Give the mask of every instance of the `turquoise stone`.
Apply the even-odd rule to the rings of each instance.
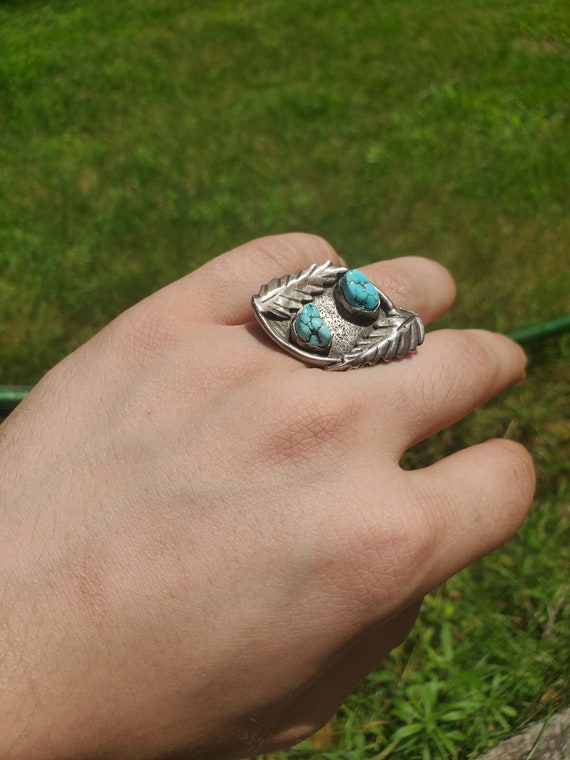
[[[311,347],[322,350],[327,348],[331,344],[332,336],[330,329],[322,320],[319,310],[313,302],[309,302],[300,309],[293,323],[293,328],[296,334],[301,341]]]
[[[340,281],[340,287],[343,295],[347,303],[356,309],[366,312],[372,312],[376,310],[380,301],[378,291],[365,275],[358,270],[348,270]]]

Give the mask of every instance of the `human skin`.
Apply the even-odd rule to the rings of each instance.
[[[353,687],[411,630],[423,596],[473,560],[493,550],[519,528],[535,492],[533,466],[527,451],[509,440],[488,441],[452,455],[425,469],[404,472],[398,464],[407,448],[457,420],[523,376],[525,360],[519,347],[504,337],[481,331],[432,331],[415,354],[389,364],[335,374],[307,366],[273,346],[253,322],[250,299],[264,281],[328,259],[340,264],[337,254],[319,237],[296,234],[260,239],[227,253],[129,309],[48,373],[0,429],[0,756],[5,760],[152,760],[240,758],[296,743],[326,722]],[[362,270],[399,305],[417,310],[427,324],[450,308],[456,291],[449,273],[433,261],[412,257],[369,265]]]

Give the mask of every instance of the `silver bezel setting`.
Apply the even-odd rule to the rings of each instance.
[[[347,301],[342,290],[341,283],[342,275],[338,280],[334,289],[334,293],[338,303],[344,312],[348,319],[353,320],[363,325],[371,325],[379,316],[381,311],[382,301],[381,292],[376,289],[380,297],[379,303],[375,310],[371,311],[365,311],[354,306]]]

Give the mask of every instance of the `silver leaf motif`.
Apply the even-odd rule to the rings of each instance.
[[[381,361],[387,362],[395,358],[400,358],[413,351],[424,341],[424,327],[418,315],[408,310],[392,307],[388,316],[379,320],[374,324],[371,332],[357,341],[353,349],[345,354],[340,361],[327,367],[331,370],[340,370],[376,364]]]
[[[322,265],[312,264],[305,269],[291,275],[286,275],[272,280],[267,284],[262,286],[258,295],[254,297],[254,303],[260,313],[286,319],[316,296],[322,294],[325,288],[335,283],[339,275],[344,273],[347,269],[340,267],[333,267],[329,260]]]

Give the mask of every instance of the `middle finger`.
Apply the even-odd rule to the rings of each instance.
[[[414,256],[409,256],[379,262],[363,267],[362,271],[367,275],[371,282],[390,298],[397,307],[402,307],[417,312],[425,323],[429,324],[447,311],[454,302],[456,293],[454,281],[450,274],[441,264],[426,258]]]

